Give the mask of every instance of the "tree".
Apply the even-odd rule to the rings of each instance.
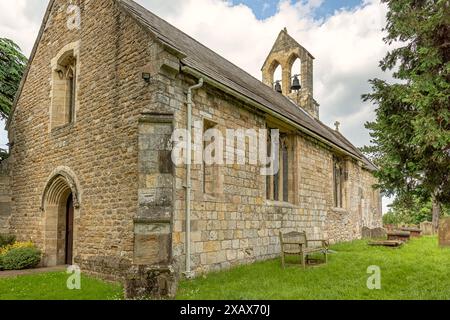
[[[21,53],[21,49],[11,40],[4,38],[0,38],[0,118],[7,118],[11,110],[17,90],[18,90],[23,73],[28,59]]]
[[[386,224],[397,224],[417,225],[425,221],[432,221],[432,203],[431,199],[425,201],[413,195],[404,195],[406,196],[396,198],[393,203],[389,206],[390,208],[389,212],[383,216],[383,222]],[[450,208],[443,205],[442,209],[444,217],[450,215]]]
[[[450,5],[448,0],[381,0],[388,5],[387,21],[385,42],[390,45],[396,43],[396,48],[390,51],[380,63],[382,70],[395,70],[393,75],[399,83],[391,84],[379,79],[370,80],[373,92],[363,96],[363,100],[373,102],[377,105],[375,121],[367,123],[366,127],[371,131],[372,145],[363,149],[373,159],[380,169],[376,174],[380,181],[379,186],[387,195],[396,195],[402,198],[414,195],[424,200],[432,198],[433,206],[433,225],[437,230],[442,205],[450,202],[450,76]]]

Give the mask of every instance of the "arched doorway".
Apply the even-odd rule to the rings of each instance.
[[[44,191],[42,202],[42,208],[44,212],[44,264],[47,266],[73,264],[74,252],[76,248],[76,224],[74,223],[76,210],[79,208],[78,197],[78,192],[74,181],[68,173],[64,172],[59,172],[50,178]]]

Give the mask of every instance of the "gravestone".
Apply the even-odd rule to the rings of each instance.
[[[410,240],[410,232],[400,231],[396,230],[398,231],[389,231],[387,234],[387,239],[390,240],[399,240],[405,242]]]
[[[445,247],[450,247],[450,218],[442,218],[440,222],[439,229],[439,245]]]
[[[388,237],[387,236],[387,233],[386,229],[379,227],[380,228],[376,228],[372,229],[371,233],[371,237],[375,239],[384,238]]]
[[[420,228],[422,231],[422,235],[432,235],[434,234],[433,230],[433,226],[432,222],[425,221],[420,224]]]
[[[378,228],[371,229],[367,227],[363,227],[362,230],[362,237],[364,238],[377,239],[386,238],[387,234],[387,233],[386,229],[380,227]]]
[[[421,237],[422,233],[422,230],[418,228],[405,227],[400,229],[401,231],[410,232],[411,239],[412,238],[416,238]]]
[[[367,227],[364,226],[362,229],[362,238],[371,238],[371,229]]]

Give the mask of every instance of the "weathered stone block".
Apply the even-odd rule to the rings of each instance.
[[[171,237],[170,224],[158,223],[153,223],[135,222],[134,258],[133,262],[138,265],[164,265],[170,263],[171,249]]]
[[[160,268],[152,266],[134,266],[128,271],[125,282],[125,299],[161,299],[174,298],[176,293],[177,285],[177,278],[173,268]]]
[[[440,222],[439,229],[439,245],[442,246],[446,247],[450,247],[450,218],[442,218]]]

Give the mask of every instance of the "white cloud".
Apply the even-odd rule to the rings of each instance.
[[[35,40],[37,36],[47,3],[47,1],[39,0],[15,0],[13,5],[11,0],[0,0],[0,37],[5,37],[13,40],[22,48],[26,55],[29,55],[32,49]]]
[[[233,6],[230,1],[214,0],[137,0],[143,5],[258,78],[260,78],[260,69],[275,39],[282,28],[287,27],[290,34],[309,50],[315,57],[314,73],[315,98],[321,105],[321,120],[330,126],[338,119],[341,123],[342,132],[358,146],[369,143],[368,133],[364,127],[364,123],[374,118],[373,106],[362,102],[359,96],[371,90],[366,80],[376,77],[387,78],[379,69],[378,64],[387,51],[387,47],[382,41],[383,34],[381,30],[385,24],[386,6],[381,4],[379,0],[366,0],[363,5],[350,10],[339,10],[325,19],[317,20],[313,19],[313,11],[324,1],[320,0],[299,1],[293,4],[288,0],[280,1],[277,14],[262,21],[257,19],[251,9],[244,5]],[[12,6],[10,0],[0,0],[0,37],[8,36],[20,44],[29,55],[48,1],[22,0],[15,0]],[[4,144],[4,133],[0,142]]]
[[[313,11],[324,1],[319,0],[299,1],[294,4],[287,0],[279,3],[278,12],[273,16],[262,21],[257,19],[249,7],[241,5],[232,7],[229,2],[214,0],[200,0],[170,1],[171,6],[161,5],[162,1],[139,0],[138,2],[255,76],[260,79],[260,69],[275,39],[282,28],[287,27],[290,34],[309,50],[316,57],[314,80],[315,98],[321,105],[321,120],[330,126],[338,119],[341,123],[342,132],[356,145],[361,146],[369,143],[369,135],[364,126],[365,122],[374,119],[373,105],[361,102],[361,95],[370,92],[368,78],[389,78],[379,70],[379,62],[387,52],[387,45],[382,42],[387,7],[376,0],[366,0],[364,4],[349,10],[338,10],[325,19],[314,20]]]

